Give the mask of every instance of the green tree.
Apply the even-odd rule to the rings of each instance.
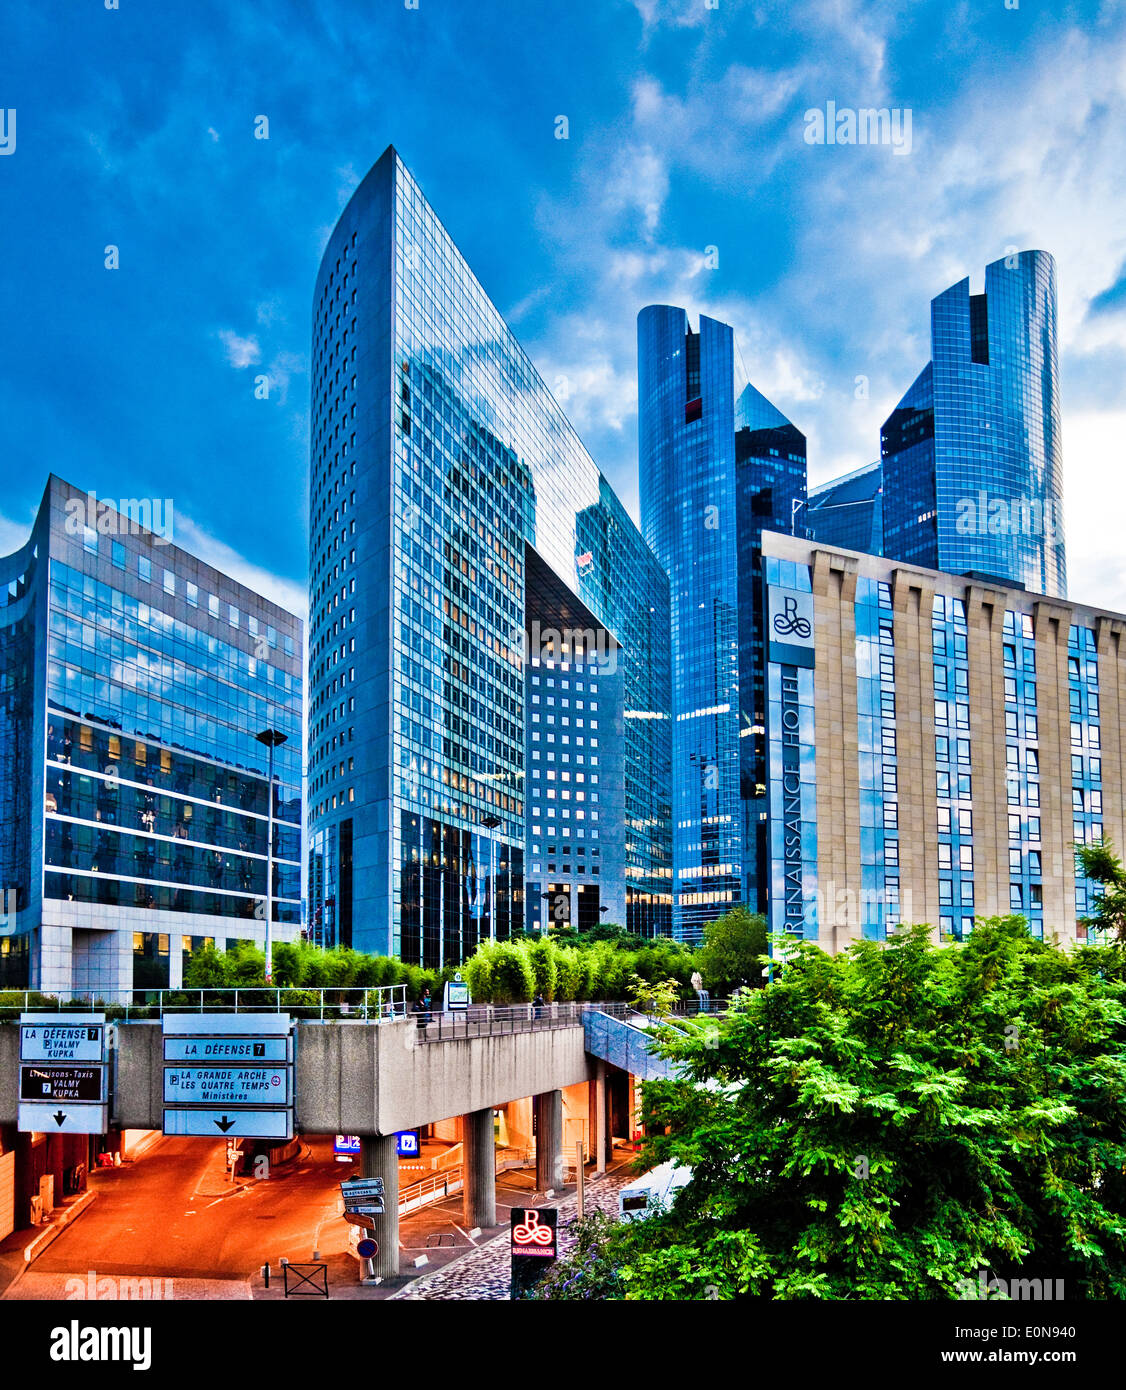
[[[232,975],[230,957],[224,952],[219,952],[214,945],[205,945],[192,953],[183,977],[184,988],[202,989],[213,989],[226,987],[232,984]]]
[[[559,1297],[917,1299],[973,1298],[979,1269],[1003,1278],[1063,1278],[1068,1298],[1122,1299],[1126,1293],[1126,957],[1120,949],[1093,945],[1068,951],[1031,937],[1022,917],[980,919],[966,943],[938,947],[926,926],[904,928],[886,943],[858,942],[836,958],[802,942],[767,987],[743,993],[725,1019],[695,1025],[662,1049],[684,1067],[685,1080],[648,1082],[643,1090],[644,1165],[675,1161],[694,1173],[670,1211],[604,1233],[583,1248],[591,1270],[569,1257],[551,1275]]]
[[[1095,899],[1092,913],[1083,919],[1084,924],[1108,936],[1119,945],[1126,946],[1126,871],[1120,858],[1114,853],[1112,843],[1106,839],[1092,843],[1076,845],[1077,868],[1083,875],[1102,886],[1102,893]]]
[[[743,985],[761,985],[763,964],[760,959],[767,952],[767,932],[765,916],[749,912],[745,907],[737,907],[705,925],[703,944],[696,957],[699,970],[709,988],[727,991]]]

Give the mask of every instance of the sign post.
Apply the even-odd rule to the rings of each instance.
[[[103,1134],[108,1130],[108,1071],[106,1057],[105,1013],[65,1013],[23,1012],[20,1019],[20,1055],[18,1125],[19,1132]]]
[[[512,1208],[511,1215],[510,1246],[511,1252],[511,1298],[515,1300],[529,1297],[557,1257],[557,1208]]]
[[[163,1078],[163,1129],[166,1134],[217,1138],[224,1135],[230,1142],[249,1137],[284,1141],[294,1137],[294,1067],[291,1022],[288,1014],[201,1014],[193,1015],[165,1015],[163,1022],[164,1065]]]

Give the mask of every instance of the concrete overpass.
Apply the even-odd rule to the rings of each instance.
[[[387,1275],[398,1273],[398,1190],[397,1133],[460,1116],[464,1158],[464,1219],[469,1227],[496,1224],[493,1110],[512,1101],[535,1098],[537,1185],[540,1190],[563,1187],[562,1090],[581,1083],[588,1084],[591,1150],[598,1170],[609,1158],[608,1071],[612,1065],[643,1079],[667,1073],[667,1065],[651,1053],[649,1036],[629,1022],[621,1006],[564,1006],[489,1012],[474,1019],[442,1017],[423,1028],[414,1016],[380,1019],[297,1019],[295,1026],[294,1065],[295,1124],[299,1132],[359,1135],[363,1176],[384,1179],[385,1214],[375,1219],[380,1252],[376,1272]],[[115,1129],[162,1129],[163,1120],[163,1035],[161,1019],[122,1020],[112,1024],[110,1126]],[[0,1025],[0,1125],[15,1127],[18,1113],[19,1029],[14,1022]]]

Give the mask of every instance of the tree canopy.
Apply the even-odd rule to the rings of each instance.
[[[644,1168],[672,1160],[694,1172],[670,1211],[641,1221],[588,1229],[573,1256],[560,1262],[544,1285],[544,1296],[559,1298],[712,1298],[937,1299],[972,1296],[978,1277],[1063,1279],[1067,1298],[1122,1298],[1126,1291],[1126,960],[1118,949],[1090,945],[1069,951],[1031,937],[1022,917],[981,919],[966,943],[936,947],[927,927],[904,928],[887,943],[859,942],[835,958],[803,942],[769,986],[742,993],[724,1021],[702,1020],[669,1036],[664,1051],[682,1064],[685,1080],[649,1082],[643,1087]]]

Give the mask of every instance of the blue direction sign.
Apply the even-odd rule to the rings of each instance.
[[[289,1059],[289,1039],[285,1037],[252,1038],[231,1036],[219,1037],[166,1037],[164,1041],[164,1058],[167,1062],[263,1064],[273,1062],[285,1063]]]
[[[104,1013],[87,1014],[31,1013],[21,1013],[21,1060],[27,1062],[99,1063],[104,1062]]]
[[[289,1014],[185,1014],[164,1016],[163,1129],[166,1134],[208,1137],[289,1139],[294,1133],[293,1096],[293,1050]]]
[[[291,1098],[289,1092],[290,1068],[283,1066],[207,1067],[166,1067],[164,1071],[164,1100],[166,1104],[247,1105],[289,1105]]]
[[[266,1110],[232,1108],[164,1109],[164,1134],[217,1138],[225,1135],[229,1138],[250,1137],[276,1139],[288,1139],[292,1137],[292,1113],[289,1109]]]

